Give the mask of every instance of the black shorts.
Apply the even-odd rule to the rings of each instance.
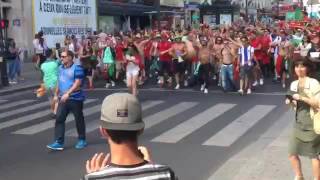
[[[249,79],[253,77],[253,68],[252,66],[244,65],[245,66],[240,66],[240,78],[243,79],[246,77],[250,78]]]
[[[174,65],[174,73],[177,73],[184,74],[186,69],[186,65],[184,61],[182,62],[178,62],[178,60],[175,60],[173,61]]]

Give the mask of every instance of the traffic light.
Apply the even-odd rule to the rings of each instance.
[[[0,29],[4,29],[8,28],[9,24],[9,21],[6,19],[1,19],[0,22]]]

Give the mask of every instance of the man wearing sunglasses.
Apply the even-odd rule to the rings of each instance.
[[[85,125],[83,113],[83,104],[85,97],[82,87],[83,81],[85,77],[84,71],[82,67],[78,65],[74,64],[73,59],[74,59],[74,55],[72,51],[66,51],[61,53],[61,60],[62,64],[59,68],[58,75],[58,82],[55,94],[55,99],[59,100],[58,108],[56,117],[54,137],[55,138],[53,143],[46,146],[49,150],[60,151],[64,149],[64,145],[65,123],[66,119],[69,113],[72,112],[75,118],[78,135],[78,142],[75,147],[77,149],[82,149],[87,146],[85,134]]]

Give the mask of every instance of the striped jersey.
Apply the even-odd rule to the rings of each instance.
[[[168,166],[150,163],[146,161],[144,162],[136,165],[128,166],[116,165],[111,163],[102,170],[101,171],[89,174],[84,177],[84,180],[176,180],[174,173]]]
[[[243,45],[240,49],[239,47],[238,53],[240,60],[240,64],[241,66],[248,65],[250,66],[254,64],[252,62],[254,50],[255,49],[251,46],[245,47]]]

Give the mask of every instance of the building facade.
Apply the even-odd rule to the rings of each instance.
[[[0,5],[0,14],[2,19],[6,19],[9,20],[9,26],[6,32],[3,31],[3,36],[7,36],[14,39],[17,45],[17,47],[25,49],[29,52],[30,55],[33,49],[32,41],[34,36],[33,29],[32,6],[32,1],[30,0],[1,0]]]

